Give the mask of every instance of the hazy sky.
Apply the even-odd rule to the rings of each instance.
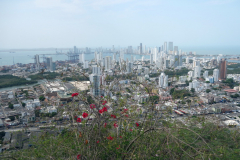
[[[71,47],[75,45],[78,47],[111,47],[112,45],[124,47],[129,45],[136,46],[141,42],[145,45],[150,46],[158,46],[162,45],[164,41],[172,41],[179,46],[240,46],[240,0],[0,0],[0,48],[29,48],[52,47]]]

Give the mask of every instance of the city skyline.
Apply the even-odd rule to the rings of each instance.
[[[73,45],[87,47],[110,47],[114,45],[117,47],[137,46],[141,43],[145,46],[161,46],[163,41],[171,42],[172,41],[179,46],[214,46],[219,47],[228,46],[229,48],[233,46],[239,46],[239,39],[240,33],[237,31],[240,26],[239,8],[240,2],[235,0],[206,0],[198,2],[186,1],[161,1],[151,0],[147,1],[125,0],[110,1],[106,0],[94,0],[86,2],[79,0],[54,0],[50,1],[44,0],[36,0],[32,1],[28,0],[16,1],[17,0],[9,1],[4,0],[0,2],[0,8],[1,12],[0,17],[2,24],[0,27],[0,49],[11,48],[45,48],[52,47],[61,48],[73,46]]]

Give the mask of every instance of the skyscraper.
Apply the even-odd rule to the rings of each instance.
[[[93,75],[92,79],[93,77],[92,81],[93,79],[92,84],[92,95],[95,96],[99,96],[100,94],[100,76],[95,74],[96,75]]]
[[[140,43],[140,54],[142,54],[142,43]]]
[[[164,51],[166,54],[167,50],[167,42],[164,42]]]
[[[189,64],[189,57],[186,57],[186,64]]]
[[[182,66],[182,55],[179,55],[179,66]]]
[[[174,46],[174,53],[178,53],[178,46]]]
[[[168,75],[164,75],[166,74],[162,72],[160,76],[159,77],[159,86],[160,88],[164,88],[168,87]]]
[[[78,53],[77,47],[75,45],[74,48],[74,53]]]
[[[107,70],[107,71],[111,69],[113,67],[111,65],[112,61],[112,57],[111,56],[107,56],[106,58],[105,56],[105,70]]]
[[[168,51],[173,51],[173,42],[169,42],[168,49]]]
[[[49,70],[53,70],[52,57],[48,57],[46,58],[47,62],[47,69]]]
[[[195,78],[199,77],[200,79],[201,71],[201,67],[200,66],[196,66],[194,69],[194,78]]]
[[[205,79],[208,78],[208,71],[204,71],[203,76]]]
[[[40,68],[40,64],[39,55],[35,55],[35,58],[36,70],[39,70]]]
[[[221,80],[225,80],[227,75],[227,63],[226,59],[221,59],[219,63],[219,79]]]
[[[153,54],[150,54],[150,64],[153,64]]]
[[[89,67],[88,64],[89,62],[88,61],[84,61],[83,64],[83,68],[86,69]]]
[[[132,72],[133,64],[132,62],[128,62],[127,65],[127,71],[128,73]]]
[[[100,67],[96,66],[98,65],[93,65],[92,68],[92,74],[100,75],[101,73]]]
[[[214,69],[213,72],[213,76],[215,82],[216,80],[216,83],[219,79],[219,70],[218,69]]]

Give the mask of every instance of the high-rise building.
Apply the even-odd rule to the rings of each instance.
[[[167,50],[167,42],[164,42],[164,51],[166,54]]]
[[[168,51],[173,51],[173,42],[169,42],[168,47]]]
[[[100,77],[101,79],[100,75],[93,75],[92,78],[92,83],[91,81],[92,85],[92,95],[95,96],[100,96]]]
[[[178,53],[178,46],[174,46],[174,53]]]
[[[179,64],[177,65],[182,66],[182,55],[179,55],[179,59],[177,60],[179,60]]]
[[[114,45],[112,47],[112,52],[115,52]]]
[[[159,77],[159,86],[160,88],[164,88],[168,87],[168,77],[169,76],[165,75],[166,74],[162,72]]]
[[[127,65],[127,72],[130,73],[132,72],[133,64],[132,62],[128,62]]]
[[[107,56],[106,58],[105,56],[105,70],[108,71],[113,67],[111,65],[112,61],[112,57],[111,56]]]
[[[204,71],[203,76],[205,79],[208,78],[208,71]]]
[[[48,57],[46,58],[47,62],[47,69],[52,71],[53,70],[52,57]]]
[[[78,50],[76,46],[74,46],[74,53],[78,53]]]
[[[132,46],[128,46],[127,52],[128,54],[132,54],[133,53],[133,49]]]
[[[140,54],[142,54],[142,43],[140,43]]]
[[[100,67],[99,67],[96,65],[92,65],[92,74],[100,75],[101,74],[101,70]]]
[[[39,70],[40,68],[40,62],[39,55],[35,55],[35,60],[36,70]]]
[[[153,64],[153,54],[150,54],[150,64]]]
[[[218,69],[214,69],[213,72],[213,76],[215,82],[216,80],[216,83],[219,79],[219,70]]]
[[[227,63],[226,59],[221,59],[219,63],[219,79],[221,80],[225,80],[227,76]]]
[[[131,62],[133,63],[134,62],[134,58],[132,54],[131,56]]]
[[[189,57],[186,57],[186,64],[189,64]]]
[[[193,71],[189,71],[188,74],[188,80],[192,80],[192,79],[194,75],[193,73],[195,73]]]
[[[153,56],[154,54],[153,61],[156,63],[158,55],[158,52],[157,48],[154,48],[153,51]]]
[[[165,59],[164,67],[165,69],[170,67],[170,60]]]
[[[196,66],[194,69],[194,78],[195,78],[199,77],[200,79],[201,73],[201,67],[200,66]]]
[[[116,60],[116,52],[114,52],[113,59],[115,62]]]
[[[83,66],[84,70],[85,69],[89,68],[88,64],[89,62],[88,61],[84,61]]]
[[[174,67],[180,66],[179,65],[179,55],[175,55],[174,62]]]

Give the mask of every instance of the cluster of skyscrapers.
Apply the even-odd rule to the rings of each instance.
[[[44,68],[45,69],[47,69],[49,71],[54,71],[56,70],[56,66],[55,62],[52,61],[52,57],[43,57],[43,64],[45,65],[41,66],[40,59],[39,55],[35,55],[34,57],[35,63],[35,68],[37,71]]]

